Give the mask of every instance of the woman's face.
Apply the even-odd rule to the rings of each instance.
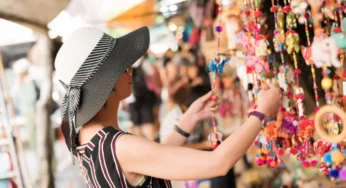
[[[115,85],[115,95],[116,97],[119,101],[124,99],[130,96],[131,95],[132,85],[132,75],[131,77],[132,68],[128,68],[119,78]]]

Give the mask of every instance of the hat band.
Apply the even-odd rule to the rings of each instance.
[[[76,145],[74,140],[72,140],[76,138],[72,134],[74,129],[74,133],[78,133],[81,127],[76,127],[76,112],[79,106],[81,91],[82,86],[89,81],[101,66],[108,57],[113,50],[116,43],[116,39],[106,34],[104,34],[98,43],[81,66],[73,77],[69,85],[60,80],[60,82],[66,90],[66,93],[63,100],[62,105],[61,114],[62,120],[67,114],[68,118],[68,121],[62,121],[62,128],[63,127],[69,127],[69,138],[70,138],[68,146],[72,154],[76,154]],[[63,126],[64,123],[68,123],[68,126]]]

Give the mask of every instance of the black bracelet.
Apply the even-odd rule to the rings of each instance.
[[[185,137],[189,137],[190,135],[191,134],[187,133],[180,128],[176,125],[175,124],[174,130],[176,131],[181,135]]]

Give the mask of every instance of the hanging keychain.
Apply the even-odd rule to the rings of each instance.
[[[220,1],[218,8],[218,26],[216,27],[217,35],[217,44],[216,57],[212,59],[209,63],[209,72],[211,73],[213,78],[212,89],[213,94],[211,98],[213,101],[217,100],[216,93],[217,88],[215,83],[217,75],[223,73],[223,69],[226,64],[229,60],[229,57],[223,58],[219,56],[220,42],[220,33],[222,32],[221,19],[222,4]],[[209,134],[208,138],[212,145],[215,150],[220,144],[222,140],[222,135],[221,133],[217,131],[217,126],[216,117],[215,115],[217,111],[218,106],[212,106],[210,109],[211,113],[212,111],[211,119],[213,127],[213,132]]]
[[[299,117],[303,117],[304,115],[304,106],[303,102],[304,98],[305,98],[303,89],[300,86],[300,82],[299,75],[302,73],[298,66],[297,54],[300,50],[299,41],[299,36],[292,28],[294,27],[293,20],[291,20],[291,24],[289,21],[287,25],[291,28],[290,30],[286,32],[286,37],[287,53],[293,56],[295,70],[294,71],[295,79],[294,97]]]

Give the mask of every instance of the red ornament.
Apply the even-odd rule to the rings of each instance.
[[[290,151],[291,154],[296,155],[298,152],[298,150],[293,148],[291,148]]]
[[[305,18],[309,18],[310,15],[307,13],[305,13],[304,16]]]
[[[253,68],[249,66],[247,66],[246,69],[246,73],[248,74],[253,72]]]
[[[290,6],[286,6],[283,8],[283,12],[287,14],[290,13],[291,9]]]
[[[282,112],[286,112],[286,111],[285,107],[281,107],[278,109]]]
[[[334,75],[333,79],[335,80],[339,80],[341,78],[337,75]]]
[[[307,120],[307,117],[306,116],[303,116],[299,117],[299,119],[300,121]]]
[[[334,33],[341,33],[342,31],[343,30],[339,27],[335,27],[333,30]]]
[[[341,77],[344,78],[346,78],[346,71],[345,71],[341,73]]]
[[[291,98],[292,96],[292,92],[290,91],[288,91],[286,95],[288,97],[286,98]]]
[[[302,73],[303,72],[299,69],[295,69],[294,72],[294,74],[298,75]]]
[[[257,35],[256,38],[256,40],[259,40],[266,39],[266,36],[262,35]]]
[[[298,94],[294,96],[298,99],[304,99],[305,98],[303,94]]]
[[[285,150],[281,149],[280,148],[277,152],[278,155],[280,156],[285,154]]]
[[[253,21],[249,21],[248,23],[248,27],[251,28],[253,28],[255,24],[255,22]]]
[[[304,167],[310,167],[310,163],[306,161],[303,161],[302,164]]]
[[[255,11],[254,13],[254,17],[256,17],[257,18],[262,16],[263,15],[261,11]]]
[[[277,12],[278,11],[278,7],[276,6],[272,6],[274,7],[271,7],[270,11],[273,12]]]

